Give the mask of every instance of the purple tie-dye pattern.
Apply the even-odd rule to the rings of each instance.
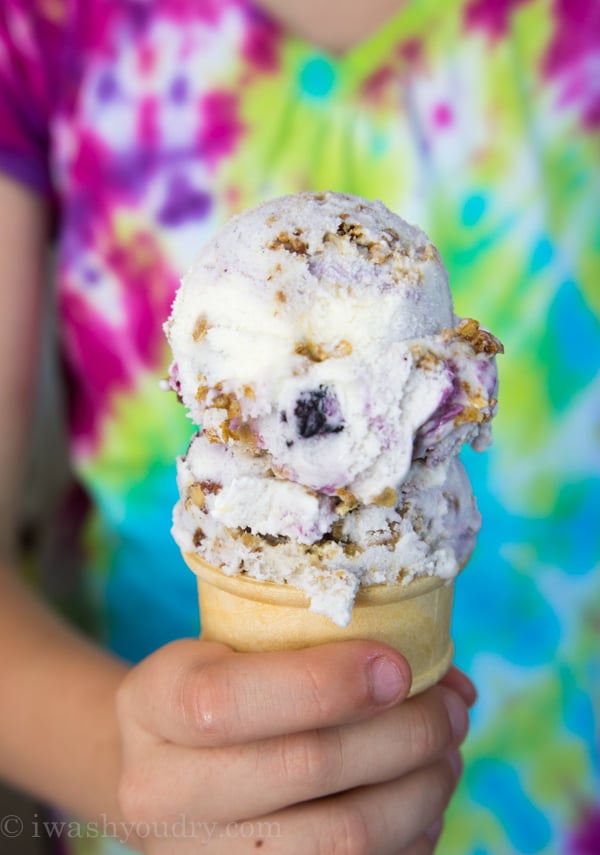
[[[195,189],[182,174],[173,178],[169,185],[167,198],[158,215],[159,222],[166,226],[177,226],[187,221],[198,221],[204,218],[210,210],[212,202],[212,198],[210,194],[204,191]]]
[[[588,805],[582,810],[576,827],[571,834],[568,843],[568,855],[599,855],[600,851],[600,804],[595,805]]]
[[[108,71],[100,78],[97,89],[97,95],[100,101],[107,101],[117,96],[119,92],[119,87],[118,82],[112,72]]]
[[[101,278],[100,273],[95,269],[87,266],[84,270],[82,275],[85,283],[91,286],[95,286],[100,282]]]
[[[201,76],[193,77],[193,61],[198,52],[197,36],[199,24],[206,27],[205,40],[232,14],[240,26],[239,46],[248,78],[277,71],[283,32],[273,19],[243,0],[161,0],[160,21],[176,26],[182,68],[172,67],[164,98],[163,44],[154,4],[133,0],[82,4],[72,0],[58,2],[53,26],[40,14],[44,26],[31,33],[32,60],[28,67],[27,91],[35,93],[35,98],[21,103],[32,115],[26,122],[30,127],[52,113],[60,120],[51,130],[60,137],[59,158],[53,165],[56,185],[64,200],[62,211],[63,235],[58,261],[62,281],[60,303],[65,323],[65,349],[82,389],[78,404],[74,404],[72,424],[76,444],[91,453],[116,391],[132,388],[140,370],[156,370],[165,352],[160,322],[167,316],[179,273],[165,268],[165,252],[150,244],[153,224],[144,232],[143,225],[117,247],[111,244],[117,225],[146,205],[149,193],[155,193],[154,224],[175,233],[180,226],[209,217],[214,201],[206,186],[222,161],[235,153],[245,132],[237,91],[204,84]],[[92,90],[99,113],[115,110],[114,131],[103,132],[81,116],[81,81],[95,64],[99,71]],[[101,295],[108,279],[117,283],[122,319],[118,331],[85,292]],[[165,102],[185,106],[186,116],[196,115],[196,131],[179,137],[175,121],[165,115]],[[34,59],[35,46],[47,39],[56,49],[50,71]],[[28,20],[17,0],[8,4],[19,26]],[[118,65],[124,45],[130,45],[130,64],[126,75]],[[128,350],[123,350],[123,324],[127,328]],[[204,170],[204,177],[192,175],[196,166]],[[130,128],[119,130],[121,116]],[[28,183],[45,187],[41,178]],[[152,264],[140,261],[144,257],[153,259]]]
[[[169,95],[173,102],[178,103],[183,103],[189,96],[189,84],[185,77],[181,76],[177,76],[172,81]]]
[[[175,105],[194,99],[198,131],[182,145],[176,135],[168,145],[164,137],[174,130],[165,123],[163,96],[149,81],[161,79],[160,57],[155,29],[156,16],[148,14],[147,4],[133,2],[92,4],[77,18],[90,55],[102,65],[94,90],[100,107],[127,110],[133,137],[124,136],[120,145],[114,145],[92,125],[83,123],[70,128],[74,144],[70,158],[59,163],[58,182],[69,188],[63,211],[64,235],[58,260],[63,283],[59,306],[65,322],[66,350],[81,392],[73,406],[71,424],[75,445],[84,455],[92,452],[116,391],[132,390],[141,371],[157,369],[165,357],[161,323],[168,314],[180,273],[167,267],[164,250],[155,245],[151,229],[134,231],[128,238],[115,243],[116,217],[128,218],[129,212],[138,210],[158,180],[163,182],[154,220],[164,229],[176,229],[187,222],[203,220],[212,210],[212,195],[190,176],[190,168],[199,163],[211,174],[223,159],[234,152],[245,129],[239,115],[239,97],[231,91],[192,85],[188,73],[175,72],[167,92]],[[261,15],[252,13],[254,25],[244,29],[244,44],[258,69],[275,68],[278,28]],[[169,0],[161,8],[165,20],[202,22],[216,26],[226,11],[240,4]],[[120,38],[132,41],[132,73],[146,82],[133,100],[112,60],[121,52]],[[102,316],[96,303],[85,295],[86,288],[100,294],[110,280],[117,289],[120,317],[118,322]],[[182,56],[194,54],[193,39],[186,48],[186,28],[182,29]],[[78,101],[67,102],[65,121],[79,106]],[[78,259],[91,256],[98,261],[81,265]]]

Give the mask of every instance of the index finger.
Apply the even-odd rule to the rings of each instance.
[[[199,641],[175,642],[148,659],[139,669],[131,695],[136,698],[137,720],[147,730],[165,740],[181,745],[204,747],[231,745],[287,734],[364,720],[405,699],[411,684],[410,668],[402,655],[386,645],[369,641],[337,642],[301,650],[269,653],[236,653],[222,645]]]

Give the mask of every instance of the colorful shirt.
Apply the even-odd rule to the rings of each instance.
[[[195,583],[170,538],[169,519],[175,496],[174,457],[185,449],[193,428],[174,398],[159,389],[169,358],[162,330],[179,279],[202,244],[231,214],[264,198],[308,188],[342,190],[378,199],[427,231],[447,263],[458,314],[477,317],[503,339],[507,352],[500,362],[501,404],[491,453],[465,456],[485,522],[476,553],[458,584],[454,629],[458,663],[472,674],[481,692],[467,746],[465,776],[449,811],[440,850],[451,855],[503,855],[508,852],[582,855],[597,851],[600,779],[598,752],[600,489],[600,175],[598,149],[600,122],[600,4],[594,0],[411,0],[387,25],[339,58],[296,38],[247,0],[0,0],[0,167],[50,199],[56,215],[57,288],[70,395],[70,431],[75,469],[92,502],[83,532],[88,596],[103,642],[134,661],[169,639],[197,632]],[[85,851],[100,851],[100,841],[87,839]]]

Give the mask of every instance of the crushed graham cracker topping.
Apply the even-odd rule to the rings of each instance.
[[[415,366],[426,371],[430,371],[436,368],[442,363],[442,359],[431,350],[418,343],[410,344],[410,350],[415,362]]]
[[[300,255],[306,255],[308,251],[308,245],[305,241],[301,239],[302,229],[296,228],[291,235],[287,232],[283,231],[268,245],[269,249],[274,250],[283,249],[293,254]]]
[[[197,320],[192,333],[192,337],[195,342],[198,342],[204,338],[209,328],[209,324],[205,316],[200,316]]]
[[[198,386],[196,391],[195,398],[201,404],[205,402],[208,394],[210,390],[209,386],[202,384]]]
[[[436,247],[430,241],[423,246],[416,247],[414,251],[414,255],[417,261],[421,262],[428,261],[432,261],[437,263],[441,263],[441,257]]]
[[[206,501],[206,494],[216,495],[222,488],[222,484],[211,480],[196,481],[190,485],[187,491],[186,507],[193,505],[201,510],[205,509]]]
[[[396,507],[398,500],[398,495],[396,490],[390,487],[386,487],[381,493],[374,497],[373,503],[379,506],[392,508]]]
[[[365,234],[363,227],[355,223],[348,222],[346,218],[342,218],[342,221],[338,227],[336,233],[337,237],[346,238],[360,249],[366,251],[375,264],[383,264],[391,257],[392,253],[391,247],[393,243],[392,230],[388,230],[384,235],[384,241],[373,240]],[[327,233],[324,238],[324,243],[335,239],[333,233]]]
[[[342,548],[344,552],[348,557],[352,558],[363,553],[365,551],[364,548],[357,544],[353,543],[342,543]]]
[[[469,318],[465,318],[453,329],[446,329],[442,331],[442,336],[446,342],[458,339],[462,339],[468,343],[476,353],[483,353],[490,355],[502,354],[504,350],[502,343],[491,333],[487,330],[482,328],[476,320]]]
[[[356,497],[348,490],[344,488],[340,488],[336,491],[336,495],[339,497],[340,501],[336,508],[336,512],[341,516],[345,515],[349,512],[357,507],[359,503]]]
[[[320,363],[331,358],[342,358],[351,354],[353,349],[351,343],[346,340],[341,340],[334,343],[326,343],[300,342],[295,345],[294,352],[299,355],[307,358],[314,362]]]

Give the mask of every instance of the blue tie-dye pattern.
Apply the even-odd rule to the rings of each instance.
[[[478,224],[485,212],[486,206],[486,200],[484,195],[471,195],[464,203],[462,214],[462,222],[467,227],[472,227]]]
[[[563,719],[565,727],[574,734],[578,736],[587,744],[596,748],[590,752],[590,758],[596,770],[600,771],[600,758],[598,748],[595,713],[592,701],[588,694],[581,689],[577,682],[577,675],[568,667],[562,665],[557,668],[557,673],[560,680],[563,705]]]
[[[108,643],[116,653],[131,661],[138,661],[160,646],[176,638],[198,636],[199,629],[196,584],[195,577],[184,563],[165,523],[164,508],[174,506],[177,494],[173,467],[157,468],[149,473],[143,484],[129,492],[121,509],[122,515],[119,524],[119,548],[115,552],[105,592],[108,615]],[[132,620],[132,614],[145,616],[143,620]],[[168,578],[168,591],[160,592]]]
[[[544,850],[552,840],[552,828],[545,816],[537,809],[524,789],[523,784],[516,770],[504,762],[494,759],[479,759],[472,764],[467,777],[467,783],[470,796],[474,802],[488,809],[502,826],[511,842],[511,851],[520,855],[534,855]]]
[[[552,403],[559,411],[564,409],[578,392],[590,383],[600,373],[600,320],[587,304],[577,283],[571,280],[566,280],[561,284],[548,312],[546,343],[543,348],[543,355],[547,362],[548,386]]]
[[[560,638],[560,625],[556,615],[543,597],[534,579],[513,567],[501,554],[502,545],[508,543],[527,543],[531,535],[531,521],[509,514],[506,508],[498,502],[490,489],[478,489],[478,485],[489,484],[486,472],[489,460],[466,449],[462,456],[473,483],[483,521],[475,553],[470,564],[461,577],[455,604],[453,627],[459,664],[468,670],[477,651],[486,647],[490,638],[494,638],[497,649],[502,649],[504,657],[515,664],[531,667],[546,663],[557,648]]]
[[[300,72],[299,79],[301,90],[304,94],[316,98],[323,98],[329,95],[332,91],[336,83],[336,76],[335,69],[325,57],[316,56],[305,63]]]
[[[542,238],[534,245],[530,264],[530,270],[531,274],[535,274],[550,264],[554,255],[554,249],[550,240],[546,238]]]
[[[559,566],[562,571],[570,575],[582,575],[592,572],[597,565],[600,554],[600,530],[599,519],[600,497],[600,478],[586,478],[576,482],[564,485],[558,495],[556,517],[541,520],[529,525],[532,532],[540,532],[535,542],[540,563],[549,565],[554,564]]]

